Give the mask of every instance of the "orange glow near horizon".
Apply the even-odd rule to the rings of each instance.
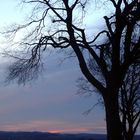
[[[97,132],[101,133],[99,132],[105,132],[105,127],[104,125],[100,126],[92,126],[88,125],[78,126],[75,124],[69,124],[65,122],[61,122],[47,121],[43,120],[45,121],[36,121],[38,120],[34,121],[26,122],[22,123],[10,124],[5,124],[4,126],[4,124],[0,126],[0,131],[30,131],[28,132],[37,131],[45,132],[56,133],[89,133],[93,132],[93,133]]]
[[[65,128],[67,129],[54,130],[49,130],[50,133],[73,133],[84,132],[88,132],[88,129],[84,128]]]

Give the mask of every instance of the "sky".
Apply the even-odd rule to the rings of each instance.
[[[60,64],[62,58],[60,54],[57,56],[52,54],[46,58],[45,71],[40,75],[38,79],[27,84],[23,86],[13,82],[7,85],[4,82],[7,72],[7,67],[11,62],[12,60],[1,57],[0,66],[0,131],[37,131],[50,132],[73,133],[106,133],[104,108],[101,106],[96,106],[90,114],[86,115],[85,116],[84,112],[97,103],[98,96],[95,94],[89,97],[82,95],[77,95],[77,79],[82,76],[76,59],[69,59]],[[22,9],[18,4],[20,0],[8,0],[6,1],[2,1],[0,5],[0,28],[3,29],[3,27],[8,25],[14,22],[21,22],[28,12],[26,9],[24,14],[22,13]],[[103,12],[97,12],[93,19],[89,18],[87,20],[89,29],[92,22],[98,22],[94,26],[96,27],[102,21],[97,17],[103,15]]]
[[[0,92],[0,130],[23,131],[38,131],[61,132],[91,132],[95,133],[99,131],[100,133],[105,130],[104,126],[105,122],[104,121],[103,112],[102,114],[103,109],[96,108],[88,115],[83,115],[84,112],[92,106],[95,102],[93,96],[89,97],[85,97],[80,95],[76,95],[76,79],[80,76],[79,71],[74,63],[66,63],[70,65],[63,64],[63,66],[51,63],[58,60],[54,59],[49,61],[47,72],[42,74],[38,80],[24,86],[19,86],[16,84],[12,84],[4,86],[1,83]]]

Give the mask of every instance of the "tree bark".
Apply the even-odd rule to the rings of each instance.
[[[125,140],[133,140],[134,136],[134,133],[132,129],[130,129],[127,133],[125,137]]]
[[[113,93],[110,88],[110,92],[106,93],[104,97],[103,96],[104,100],[106,113],[106,117],[107,131],[107,139],[110,140],[123,140],[122,133],[122,127],[119,115],[119,109],[118,98],[118,94]]]
[[[127,140],[133,140],[134,137],[133,134],[127,134],[126,139]]]

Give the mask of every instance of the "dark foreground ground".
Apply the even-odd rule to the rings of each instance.
[[[106,135],[96,134],[66,134],[50,133],[34,132],[0,132],[0,140],[106,140]],[[135,137],[135,140],[140,140],[140,135]]]

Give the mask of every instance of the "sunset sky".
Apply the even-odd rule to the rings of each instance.
[[[13,82],[7,86],[4,82],[6,74],[6,67],[11,63],[10,60],[0,56],[0,120],[0,131],[47,131],[52,132],[75,133],[79,132],[98,133],[105,133],[105,122],[104,107],[100,106],[95,107],[91,113],[87,115],[82,114],[96,103],[97,103],[98,96],[96,94],[89,97],[85,97],[84,95],[76,95],[77,90],[76,83],[77,79],[82,76],[79,68],[76,59],[65,60],[61,65],[62,56],[58,55],[58,56],[52,54],[46,58],[45,70],[36,81],[29,82],[24,86],[20,85],[20,86]],[[7,0],[5,1],[1,1],[0,8],[0,28],[3,29],[3,27],[8,25],[14,22],[21,22],[28,12],[28,9],[25,10],[18,6],[19,0]],[[95,18],[91,19],[87,19],[89,27],[92,25],[91,22],[96,21],[97,23],[95,27],[102,22],[98,16],[103,17],[104,13],[96,14]],[[22,9],[26,13],[22,14]],[[0,44],[1,45],[3,48],[3,44]],[[0,36],[1,42],[2,40]]]

